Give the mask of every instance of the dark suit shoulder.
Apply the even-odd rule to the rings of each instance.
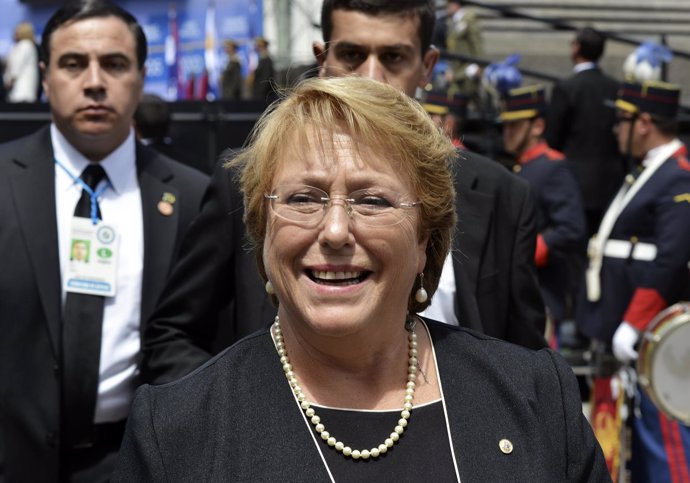
[[[519,191],[528,191],[529,187],[528,183],[516,176],[502,165],[492,159],[470,151],[461,151],[458,155],[457,163],[458,165],[455,170],[456,177],[462,179],[463,176],[474,174],[476,177],[474,189],[482,191],[494,190],[500,187],[510,186]]]
[[[27,151],[27,149],[33,150],[39,148],[45,152],[46,149],[51,149],[50,138],[50,133],[49,126],[45,126],[37,131],[28,135],[9,141],[0,144],[0,164],[21,155]]]
[[[146,163],[143,169],[147,169],[154,173],[164,180],[174,180],[174,182],[184,188],[205,191],[209,181],[209,176],[194,168],[186,165],[166,155],[144,145],[137,143],[137,154],[140,163]]]
[[[209,391],[214,383],[221,379],[228,381],[238,378],[250,377],[253,372],[261,373],[264,362],[269,364],[278,360],[277,355],[274,359],[270,357],[275,351],[268,328],[264,328],[236,342],[210,359],[192,372],[174,381],[151,387],[156,392],[162,394],[169,394],[174,398],[176,393],[181,395],[192,391],[196,393]]]

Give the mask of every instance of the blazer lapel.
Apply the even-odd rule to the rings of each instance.
[[[484,245],[487,231],[492,221],[492,214],[493,202],[490,196],[476,190],[477,175],[470,163],[466,163],[463,158],[471,156],[471,153],[463,152],[462,157],[458,161],[456,184],[457,195],[456,202],[456,208],[458,215],[458,221],[455,234],[453,262],[456,274],[463,271],[464,277],[456,277],[456,279],[464,279],[469,284],[467,288],[470,294],[475,294],[479,275],[479,269],[480,257],[484,250]]]
[[[55,197],[55,167],[49,129],[45,128],[33,135],[32,140],[25,143],[27,147],[22,154],[15,159],[11,179],[12,193],[15,203],[20,226],[30,257],[53,348],[55,355],[59,354],[61,307],[61,278],[59,260]]]
[[[179,212],[176,202],[179,196],[177,188],[168,184],[174,175],[160,159],[158,154],[144,148],[137,142],[137,165],[142,202],[142,206],[144,230],[144,262],[142,286],[141,317],[141,325],[142,331],[146,321],[154,309],[159,294],[168,273],[175,248],[179,219]]]

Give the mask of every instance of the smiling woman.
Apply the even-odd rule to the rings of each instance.
[[[116,481],[189,480],[196,478],[218,481],[482,481],[604,481],[607,474],[601,453],[582,414],[575,379],[564,361],[549,351],[534,352],[482,335],[415,316],[427,306],[436,289],[456,218],[451,164],[456,154],[448,138],[436,128],[419,104],[391,86],[358,77],[307,80],[262,117],[246,147],[232,163],[241,173],[247,227],[268,292],[274,295],[278,313],[272,326],[238,343],[188,377],[166,386],[141,388],[130,419]]]

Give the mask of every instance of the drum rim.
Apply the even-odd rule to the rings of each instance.
[[[656,316],[642,336],[637,364],[638,382],[646,394],[654,403],[660,409],[668,416],[685,424],[690,424],[690,414],[680,414],[675,408],[671,407],[661,398],[657,396],[657,389],[650,377],[652,369],[651,365],[661,340],[682,326],[690,323],[690,303],[682,302],[667,308]]]

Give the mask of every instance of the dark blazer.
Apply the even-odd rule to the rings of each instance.
[[[212,354],[273,321],[276,311],[265,292],[245,237],[242,198],[232,173],[218,164],[204,198],[201,213],[183,241],[180,258],[161,297],[160,302],[144,334],[142,380],[152,383],[168,382],[188,373],[206,361]],[[533,259],[536,240],[535,203],[528,184],[489,159],[470,153],[462,153],[457,161],[456,172],[457,208],[459,215],[453,256],[457,289],[456,313],[462,326],[484,331],[490,335],[533,348],[544,347],[544,308],[539,291]]]
[[[0,146],[0,253],[4,254],[0,259],[0,414],[0,480],[42,482],[57,481],[59,462],[60,420],[61,302],[61,279],[58,251],[58,239],[55,209],[55,166],[50,137],[50,129],[46,127],[29,136]],[[150,316],[169,270],[182,234],[198,211],[202,194],[208,180],[207,176],[180,164],[137,143],[136,151],[138,176],[141,191],[144,229],[144,263],[142,287],[141,320],[145,320]],[[164,192],[174,193],[176,199],[173,214],[164,217],[156,207]]]
[[[241,341],[187,377],[163,386],[141,386],[135,400],[113,481],[117,482],[234,481],[282,481],[321,482],[330,481],[315,444],[321,444],[323,452],[331,450],[320,440],[316,441],[296,404],[269,333],[264,330]],[[428,321],[434,345],[453,447],[461,480],[467,482],[517,481],[532,482],[610,482],[603,455],[582,412],[576,379],[564,359],[550,350],[532,351],[470,331]],[[502,453],[497,442],[504,438],[513,442],[514,451],[508,455]],[[394,449],[386,457],[396,458]]]
[[[480,330],[488,335],[530,348],[541,348],[547,346],[544,338],[545,310],[539,289],[534,262],[536,239],[536,202],[529,184],[516,176],[495,161],[468,151],[461,151],[455,168],[456,206],[458,217],[454,240],[453,253],[457,293],[456,313],[461,326]]]
[[[620,83],[604,74],[598,67],[580,72],[556,84],[552,91],[546,125],[546,140],[551,147],[564,153],[581,191],[585,210],[603,211],[617,191],[622,182],[626,170],[618,150],[617,142],[612,130],[615,120],[615,110],[605,105],[604,100],[615,100]],[[589,230],[597,230],[597,225]]]

